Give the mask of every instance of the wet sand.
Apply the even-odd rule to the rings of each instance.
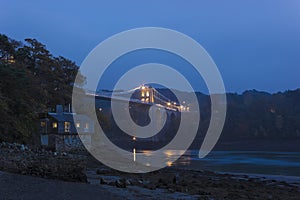
[[[57,180],[47,179],[23,175],[15,174],[4,172],[0,172],[0,200],[32,200],[36,199],[51,200],[58,199],[71,200],[94,199],[124,199],[108,191],[105,188],[94,185],[90,185],[85,183],[81,183],[67,182]]]
[[[87,199],[92,200],[106,199],[104,200],[133,199],[141,200],[150,199],[157,200],[170,199],[198,199],[198,195],[192,195],[176,192],[171,193],[166,190],[160,189],[155,190],[155,191],[135,186],[130,186],[126,188],[119,188],[112,186],[99,184],[99,180],[95,183],[90,184],[84,183],[65,182],[57,180],[40,178],[31,176],[15,174],[0,171],[0,200],[40,200],[40,199],[47,200],[83,200]]]

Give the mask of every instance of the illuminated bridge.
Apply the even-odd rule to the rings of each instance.
[[[127,91],[114,91],[114,95],[112,97],[112,92],[110,91],[106,91],[96,92],[88,91],[85,93],[89,96],[93,96],[97,99],[101,99],[101,98],[113,100],[122,101],[147,105],[156,105],[162,107],[163,107],[168,110],[178,111],[183,112],[188,112],[190,111],[190,107],[182,104],[186,103],[185,102],[180,103],[173,100],[172,100],[164,95],[156,89],[150,86],[147,86],[143,85],[138,87],[137,87]]]
[[[178,102],[173,94],[165,95],[167,93],[162,90],[150,86],[142,85],[127,91],[107,91],[103,90],[100,92],[86,91],[86,97],[88,101],[95,100],[95,107],[98,116],[102,116],[102,118],[97,118],[102,128],[108,128],[104,131],[109,138],[109,139],[119,146],[124,146],[124,148],[132,142],[133,138],[123,132],[119,128],[115,122],[112,114],[111,105],[112,100],[117,102],[120,109],[130,110],[129,111],[133,121],[140,126],[145,126],[150,123],[150,116],[149,118],[150,107],[155,106],[151,110],[152,114],[154,114],[157,126],[161,125],[166,117],[166,121],[165,124],[159,133],[149,138],[138,139],[139,143],[135,143],[135,145],[139,144],[143,146],[143,142],[154,142],[159,145],[152,145],[153,148],[158,147],[171,139],[178,129],[181,117],[181,112],[189,113],[192,117],[193,113],[190,104],[186,104],[186,102]],[[87,105],[94,105],[92,102],[88,102]],[[163,95],[160,91],[163,91]]]

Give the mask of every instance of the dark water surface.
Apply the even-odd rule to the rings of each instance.
[[[165,157],[167,165],[186,169],[205,170],[221,172],[241,173],[250,174],[280,175],[287,176],[295,176],[300,177],[300,152],[279,152],[257,151],[214,151],[204,158],[200,159],[198,157],[198,150],[190,150],[186,152],[183,156],[173,163],[169,162],[169,159],[173,156],[179,155],[180,151],[176,150],[169,150],[165,152]],[[146,150],[145,153],[150,154]]]

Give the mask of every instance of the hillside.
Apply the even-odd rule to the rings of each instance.
[[[227,93],[227,108],[226,119],[222,135],[223,139],[261,138],[270,138],[274,139],[283,138],[300,138],[300,89],[290,90],[273,94],[252,90],[246,91],[241,94],[233,93]],[[201,118],[199,135],[203,135],[206,131],[208,127],[210,119],[210,97],[197,91],[197,96],[200,108]],[[163,89],[159,90],[166,96],[173,99],[175,101],[174,97],[169,90]],[[186,98],[186,104],[194,105],[190,100],[190,94],[188,93],[183,94]]]

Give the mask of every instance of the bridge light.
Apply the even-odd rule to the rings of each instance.
[[[169,102],[166,104],[169,106],[172,104]]]
[[[133,152],[133,159],[135,163],[136,160],[136,149],[134,147]]]
[[[182,105],[180,106],[181,110],[181,111],[185,111],[186,108]]]
[[[136,141],[136,137],[131,138],[134,140],[132,141]]]
[[[176,102],[172,103],[175,105],[176,105]]]
[[[167,161],[166,164],[169,168],[170,167],[174,164],[170,161]]]

